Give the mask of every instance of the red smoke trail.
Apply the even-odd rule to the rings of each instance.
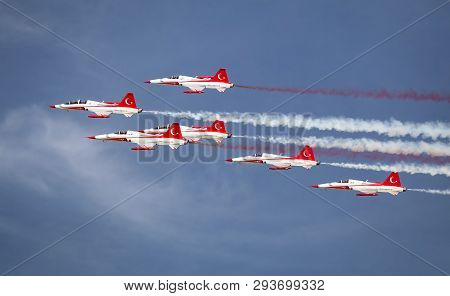
[[[354,159],[361,157],[374,161],[391,161],[395,162],[400,161],[411,161],[424,163],[443,164],[450,163],[450,157],[433,157],[426,155],[400,155],[388,154],[380,152],[356,152],[335,148],[314,148],[316,156],[320,161],[320,155],[334,157],[344,157],[348,159]],[[218,144],[211,142],[204,142],[203,145],[211,146],[215,146],[231,150],[252,151],[256,153],[272,153],[290,155],[297,155],[302,147],[292,144],[287,145],[281,144],[252,144],[252,145],[240,143],[239,144],[225,143]]]
[[[341,96],[357,98],[363,97],[379,99],[394,99],[407,100],[426,101],[445,102],[450,103],[450,94],[441,94],[434,92],[419,92],[411,90],[409,91],[390,91],[382,89],[380,90],[360,90],[354,89],[310,88],[312,89],[304,88],[282,88],[274,87],[256,86],[234,85],[237,87],[249,89],[253,89],[262,91],[279,92],[283,92],[309,94],[317,94],[327,96]]]

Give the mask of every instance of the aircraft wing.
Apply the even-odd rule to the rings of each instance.
[[[98,116],[105,116],[106,117],[110,115],[112,113],[110,112],[93,112]]]
[[[204,90],[206,88],[204,87],[188,87],[191,91],[196,92],[200,92]]]
[[[265,160],[265,164],[266,163],[270,165],[269,169],[274,170],[287,170],[291,168],[291,165],[286,163],[281,163],[277,161],[267,160]]]
[[[278,166],[273,166],[273,165],[268,168],[271,170],[287,170],[291,169],[291,166],[290,165]]]
[[[362,192],[356,195],[361,196],[375,196],[377,195],[377,191],[375,190],[371,190],[363,189],[365,190],[360,190],[354,187],[352,189],[357,191]]]
[[[156,145],[156,143],[152,141],[147,140],[142,138],[139,138],[135,139],[131,139],[130,142],[137,144],[139,147],[148,149],[153,150]]]
[[[154,146],[155,148],[156,144],[138,144],[138,147],[142,149],[143,150],[154,150]]]
[[[364,197],[372,196],[376,196],[379,194],[375,193],[359,193],[355,195],[360,196],[366,196]]]
[[[188,141],[189,139],[189,143],[193,144],[197,144],[200,143],[201,139],[199,138],[189,138]]]
[[[95,113],[97,116],[101,117],[105,117],[109,116],[112,112],[108,111],[102,111],[96,110],[98,111],[91,110],[88,106],[86,109],[91,112]]]

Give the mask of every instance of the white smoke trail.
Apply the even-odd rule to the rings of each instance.
[[[143,112],[159,115],[183,118],[188,118],[196,120],[211,120],[220,119],[227,122],[236,123],[250,124],[255,126],[259,125],[271,127],[280,127],[314,129],[325,131],[335,131],[353,133],[359,132],[374,133],[391,137],[398,137],[409,136],[415,138],[429,138],[435,140],[439,138],[446,139],[450,138],[450,124],[446,122],[432,121],[420,123],[410,122],[403,122],[393,119],[384,121],[378,120],[368,120],[343,117],[333,117],[313,118],[307,115],[295,114],[259,113],[253,113],[225,112],[217,113],[205,111],[193,112],[147,111]]]
[[[429,143],[422,141],[412,142],[397,140],[381,141],[365,138],[361,138],[355,139],[351,138],[317,137],[303,137],[299,138],[281,137],[248,136],[232,135],[234,137],[241,138],[245,138],[273,143],[303,145],[310,145],[315,147],[328,148],[335,148],[348,150],[354,152],[377,152],[401,155],[416,155],[427,154],[435,157],[444,156],[450,156],[450,146],[444,143],[439,142]]]
[[[421,192],[433,194],[446,195],[450,195],[450,191],[449,189],[445,190],[431,189],[411,189],[409,188],[406,190],[411,191]]]
[[[410,164],[402,162],[397,163],[390,165],[377,163],[375,164],[353,163],[330,163],[322,162],[322,164],[338,167],[345,168],[353,169],[368,170],[390,172],[394,171],[407,173],[412,174],[425,174],[433,176],[439,175],[443,175],[450,178],[450,165],[439,165],[417,164]]]

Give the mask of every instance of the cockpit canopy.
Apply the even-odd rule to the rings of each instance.
[[[127,131],[117,131],[119,132],[115,132],[115,134],[120,134],[118,135],[127,134]]]
[[[169,125],[163,125],[161,126],[157,126],[156,129],[168,129]]]
[[[252,156],[256,157],[262,157],[262,154],[261,153],[257,153]]]
[[[85,100],[71,100],[71,101],[64,103],[69,105],[72,104],[85,104],[88,102]]]
[[[337,183],[349,183],[349,180],[341,180]]]
[[[179,76],[170,76],[169,79],[179,79]]]

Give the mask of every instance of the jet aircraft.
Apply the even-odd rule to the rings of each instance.
[[[343,180],[336,182],[312,185],[313,188],[337,189],[340,190],[353,190],[361,192],[356,195],[359,196],[376,196],[381,192],[390,194],[394,196],[398,195],[400,192],[404,192],[408,189],[402,186],[398,172],[392,172],[385,181],[381,182],[374,182],[355,180],[350,179],[348,180]]]
[[[131,117],[135,114],[142,112],[143,109],[137,108],[135,100],[133,93],[127,93],[120,102],[101,102],[90,100],[72,100],[66,103],[49,106],[50,108],[66,110],[82,110],[89,111],[95,113],[87,116],[93,118],[109,118],[109,114],[121,114],[127,117]]]
[[[220,144],[223,140],[232,136],[232,134],[227,132],[224,122],[219,120],[215,120],[210,126],[180,126],[183,136],[191,143],[199,143],[203,139],[213,139],[216,143]],[[155,134],[165,132],[168,128],[168,126],[159,126],[152,129],[146,129],[140,131],[148,134]]]
[[[183,136],[180,128],[179,123],[172,123],[169,127],[164,133],[156,134],[147,134],[137,131],[119,131],[114,133],[91,136],[86,138],[107,141],[122,141],[134,143],[138,145],[138,146],[132,148],[132,150],[154,150],[156,145],[168,145],[171,149],[176,149],[180,146],[185,144],[188,142]]]
[[[180,76],[172,76],[165,78],[149,80],[145,81],[145,83],[153,84],[170,85],[179,85],[190,89],[184,91],[184,93],[189,94],[199,94],[204,93],[204,88],[215,89],[220,92],[224,92],[226,89],[234,87],[234,84],[229,81],[226,69],[220,68],[214,76],[195,76],[195,77],[179,75]]]
[[[281,155],[264,153],[260,154],[253,154],[255,155],[227,159],[226,161],[231,162],[259,163],[264,163],[270,165],[269,169],[274,170],[287,170],[293,167],[303,167],[308,169],[321,163],[315,159],[314,153],[312,148],[307,145],[302,149],[298,155],[292,156],[285,156]]]

